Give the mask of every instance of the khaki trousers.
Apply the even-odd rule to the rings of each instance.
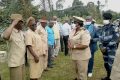
[[[35,59],[30,59],[29,62],[30,67],[29,68],[30,74],[30,78],[33,79],[40,78],[43,72],[44,68],[44,61],[43,63],[44,57],[42,56],[39,57],[39,62],[37,63],[33,60]]]
[[[54,50],[54,52],[53,57],[58,56],[60,48],[60,39],[56,39],[55,41],[56,47]]]
[[[80,80],[87,80],[87,77],[88,65],[89,60],[73,60],[74,63],[77,76],[77,79]]]
[[[22,65],[18,67],[12,67],[8,68],[10,69],[10,80],[24,80],[25,76],[24,78],[24,74],[25,70],[24,72],[25,68],[24,70],[24,65]]]
[[[43,57],[43,65],[44,69],[47,69],[48,61],[48,53],[47,55]]]

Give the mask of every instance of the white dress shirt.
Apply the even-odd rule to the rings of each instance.
[[[71,30],[71,26],[67,23],[63,24],[62,28],[62,32],[63,36],[68,36],[70,34]]]

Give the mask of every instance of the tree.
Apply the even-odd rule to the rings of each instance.
[[[64,0],[58,0],[56,3],[56,9],[59,10],[63,10],[64,5],[63,7]]]
[[[2,7],[4,8],[4,16],[8,17],[9,16],[13,13],[17,13],[22,14],[25,18],[31,15],[32,11],[31,13],[31,6],[32,8],[31,1],[33,0],[2,0],[1,3],[2,5],[3,3]]]
[[[83,5],[82,1],[76,0],[74,0],[72,6],[73,7],[79,6],[83,6]]]
[[[2,13],[1,11],[2,15],[3,16],[0,16],[1,19],[2,17],[2,26],[4,26],[5,24],[5,26],[9,24],[10,22],[9,18],[10,20],[10,15],[14,13],[18,13],[23,15],[24,19],[28,18],[28,17],[32,16],[32,12],[33,4],[32,6],[31,1],[34,1],[32,0],[1,0],[0,3],[1,4],[3,5],[0,5],[1,8],[2,6]]]
[[[11,1],[12,0],[1,0],[0,3],[0,7],[5,7],[9,5],[10,5]]]
[[[89,2],[87,5],[87,10],[90,16],[91,16],[96,20],[99,22],[103,21],[102,20],[100,11],[96,5],[92,2]]]

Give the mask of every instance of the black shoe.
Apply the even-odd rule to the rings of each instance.
[[[48,68],[53,68],[53,66],[48,66]]]
[[[74,78],[76,79],[72,79],[75,80],[82,80],[80,79]]]
[[[77,80],[77,78],[76,78],[72,80]]]
[[[101,80],[112,80],[108,77],[104,77],[106,78],[102,78]]]

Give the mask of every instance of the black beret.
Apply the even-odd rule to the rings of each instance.
[[[105,13],[103,13],[103,19],[107,20],[111,20],[112,18],[112,14],[107,12]]]

